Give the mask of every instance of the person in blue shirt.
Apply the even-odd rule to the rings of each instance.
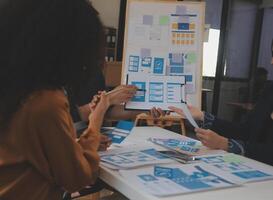
[[[219,119],[219,118],[209,113],[203,112],[196,108],[189,105],[189,110],[194,118],[203,122],[202,128],[196,128],[195,131],[199,140],[206,146],[213,149],[219,149],[234,153],[243,155],[248,157],[268,164],[273,165],[273,83],[269,83],[265,88],[255,107],[244,122],[240,123],[234,123]],[[184,115],[181,109],[174,107],[170,107],[171,110],[181,115]],[[273,39],[271,47],[272,51],[272,58],[271,63],[273,66]]]

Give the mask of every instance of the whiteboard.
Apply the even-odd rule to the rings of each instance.
[[[199,108],[201,107],[202,69],[203,41],[204,24],[205,2],[180,2],[173,0],[166,1],[156,0],[128,0],[127,6],[125,26],[124,53],[122,67],[122,78],[121,82],[125,84],[144,83],[146,88],[141,90],[146,92],[145,99],[141,98],[133,98],[132,101],[126,104],[126,108],[133,109],[148,109],[152,106],[160,107],[166,110],[168,105],[173,105],[168,103],[168,89],[168,81],[162,81],[163,85],[162,87],[151,85],[149,81],[154,81],[154,79],[163,80],[172,80],[171,83],[179,83],[185,79],[185,85],[179,96],[185,96],[184,101]],[[153,95],[155,94],[154,90],[155,86],[158,90],[157,93],[163,93],[155,100],[163,99],[162,103],[150,101],[155,99]],[[178,78],[184,76],[183,80]],[[130,77],[134,77],[132,82]]]

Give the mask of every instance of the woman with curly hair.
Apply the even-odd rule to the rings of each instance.
[[[102,25],[96,12],[86,0],[2,0],[0,6],[0,122],[0,199],[7,200],[61,200],[64,191],[74,192],[95,182],[98,173],[99,157],[97,153],[100,138],[99,131],[105,113],[111,103],[111,99],[106,93],[102,93],[100,101],[93,112],[89,116],[89,125],[81,137],[77,140],[71,117],[69,113],[69,104],[66,93],[65,87],[75,95],[88,79],[96,77],[100,69],[98,67],[103,57],[104,50],[103,45],[104,35]]]

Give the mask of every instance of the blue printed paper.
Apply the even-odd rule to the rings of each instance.
[[[198,163],[196,164],[189,164],[185,165],[173,164],[157,165],[153,167],[145,168],[141,168],[129,170],[121,170],[120,174],[133,184],[141,187],[137,188],[142,191],[143,190],[153,195],[158,196],[165,196],[181,194],[193,192],[204,191],[229,187],[237,186],[236,184],[224,178],[219,175],[214,174],[205,169],[206,164],[202,163]]]
[[[149,139],[154,143],[160,145],[164,147],[172,150],[175,151],[189,155],[196,155],[199,153],[201,146],[200,142],[195,140],[189,139],[166,139],[154,138]]]
[[[273,179],[273,169],[267,167],[260,164],[255,161],[247,160],[248,159],[241,156],[233,154],[227,154],[223,155],[211,156],[200,158],[203,162],[209,164],[210,166],[210,170],[213,172],[222,174],[237,182],[247,182],[258,181],[262,180]]]
[[[117,125],[111,132],[105,133],[109,138],[110,140],[111,138],[112,143],[116,143],[119,144],[129,135],[131,131],[134,126],[134,123],[129,121],[119,121]]]

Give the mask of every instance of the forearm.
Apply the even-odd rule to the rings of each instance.
[[[202,124],[202,128],[208,129],[212,130],[225,137],[230,138],[242,140],[244,140],[246,139],[244,133],[247,132],[247,129],[245,125],[240,123],[227,122],[229,121],[219,119],[213,115],[209,113],[205,112],[204,115],[203,123]]]
[[[89,124],[88,129],[89,127],[92,131],[96,132],[100,132],[100,130],[105,114],[108,109],[108,106],[102,105],[98,105],[94,111],[90,114],[89,119]]]
[[[81,119],[83,121],[88,122],[88,118],[90,114],[91,111],[90,108],[89,104],[88,104],[78,107],[78,111]]]

